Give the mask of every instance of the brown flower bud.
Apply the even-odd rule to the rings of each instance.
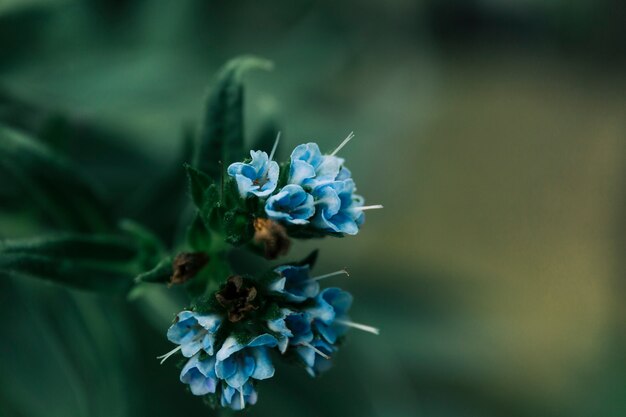
[[[248,283],[239,275],[231,275],[228,279],[225,285],[215,295],[218,302],[222,306],[227,310],[229,322],[237,322],[243,319],[246,313],[257,309],[258,307],[253,304],[257,294],[256,288]]]
[[[278,258],[279,256],[286,255],[290,247],[291,243],[286,231],[285,227],[274,221],[264,218],[256,218],[254,221],[254,226],[255,232],[253,242],[259,245],[263,245],[265,258],[271,260]]]
[[[188,253],[184,252],[177,255],[173,262],[173,274],[170,279],[170,285],[177,284],[181,284],[188,281],[196,275],[208,261],[209,257],[205,253],[199,252]]]

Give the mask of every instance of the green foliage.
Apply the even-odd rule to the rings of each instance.
[[[196,251],[206,251],[210,249],[212,240],[211,231],[207,227],[204,222],[199,212],[195,216],[187,232],[187,242],[192,249]]]
[[[66,230],[81,231],[104,231],[111,230],[113,226],[108,205],[104,202],[96,188],[71,162],[39,141],[25,134],[4,126],[0,125],[0,173],[6,176],[6,180],[15,184],[29,196],[33,207],[44,217],[51,219],[55,225]]]
[[[272,62],[252,56],[244,56],[233,59],[224,66],[211,89],[206,102],[203,123],[200,132],[194,166],[205,172],[217,182],[223,174],[224,167],[235,161],[244,158],[244,149],[243,106],[244,98],[242,78],[245,73],[252,69],[258,69],[271,70]]]
[[[141,244],[128,238],[108,235],[60,235],[50,237],[0,241],[0,275],[7,277],[33,277],[80,289],[100,291],[110,293],[124,293],[133,285],[132,277],[147,266],[142,260],[147,256],[141,251]]]
[[[210,186],[214,184],[213,180],[205,173],[192,167],[188,164],[183,165],[187,172],[190,191],[192,199],[197,208],[202,209],[205,202],[205,191],[207,191]]]
[[[173,261],[171,257],[167,257],[162,260],[152,269],[148,271],[141,273],[135,277],[135,283],[165,283],[169,282],[171,277],[173,273],[172,263]]]

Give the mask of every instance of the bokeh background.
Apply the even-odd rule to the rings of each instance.
[[[337,283],[355,293],[354,318],[383,329],[379,338],[355,331],[338,355],[333,371],[314,381],[298,369],[279,367],[276,378],[261,385],[260,400],[249,416],[426,416],[431,417],[626,416],[626,3],[619,0],[385,0],[299,1],[0,0],[0,121],[33,134],[72,159],[101,186],[116,213],[142,222],[165,236],[177,227],[166,192],[176,201],[185,134],[199,120],[206,87],[225,60],[246,52],[274,60],[275,71],[247,75],[246,127],[251,137],[269,119],[278,121],[283,134],[283,157],[298,142],[314,140],[330,151],[353,129],[357,136],[342,152],[369,203],[383,203],[386,209],[371,213],[357,238],[302,242],[292,256],[321,247],[320,271],[348,266],[352,277]],[[184,305],[159,288],[132,302],[60,288],[34,280],[0,282],[0,415],[4,417],[215,415],[182,387],[174,364],[159,366],[154,357],[171,349],[163,334],[176,311]],[[58,229],[16,186],[0,176],[0,238],[31,236]]]

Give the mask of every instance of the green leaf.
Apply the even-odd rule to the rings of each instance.
[[[173,272],[172,264],[172,260],[169,256],[157,264],[154,268],[150,270],[140,274],[135,277],[135,283],[139,283],[143,282],[148,283],[165,283],[169,282]]]
[[[199,170],[192,167],[188,164],[184,164],[184,168],[186,169],[188,178],[190,191],[193,201],[197,208],[202,208],[204,203],[204,194],[208,189],[214,182],[209,176]]]
[[[190,247],[196,251],[203,251],[208,252],[211,246],[212,237],[210,232],[207,228],[200,214],[201,213],[197,213],[188,230],[187,235],[187,240]]]
[[[226,235],[226,241],[235,246],[239,246],[250,241],[254,235],[253,219],[247,211],[231,210],[224,215],[224,228]]]
[[[50,219],[57,225],[65,229],[79,231],[104,231],[112,229],[113,225],[109,209],[94,186],[67,160],[42,143],[22,133],[0,125],[0,181],[16,183],[24,195],[29,197],[41,214]]]
[[[207,98],[203,122],[200,132],[194,166],[205,172],[217,182],[222,175],[224,167],[235,161],[240,160],[245,156],[243,149],[244,140],[243,113],[244,92],[242,80],[244,73],[252,69],[259,69],[270,70],[273,66],[270,61],[252,56],[242,56],[229,61],[222,69]]]
[[[218,231],[222,231],[223,215],[223,211],[219,193],[216,185],[212,184],[205,192],[203,197],[204,203],[200,209],[199,214],[205,225],[208,230]]]
[[[138,223],[128,219],[123,219],[119,224],[119,228],[130,235],[138,245],[140,250],[140,256],[137,261],[144,265],[153,265],[156,261],[164,256],[166,252],[165,248],[161,240],[149,230]]]
[[[60,235],[55,237],[0,241],[0,276],[11,277],[33,277],[76,288],[114,293],[127,291],[133,284],[133,277],[141,271],[142,265],[137,261],[140,257],[140,247],[130,239],[107,235]]]

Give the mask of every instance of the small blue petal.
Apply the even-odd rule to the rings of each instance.
[[[269,157],[265,152],[259,151],[251,151],[250,153],[252,160],[248,163],[237,162],[230,165],[227,170],[228,175],[234,178],[236,182],[240,196],[244,198],[255,196],[262,198],[268,196],[275,190],[279,175],[279,165],[274,161],[269,161]]]
[[[180,377],[181,382],[189,385],[191,392],[195,395],[205,395],[209,393],[214,393],[216,389],[217,380],[213,371],[215,362],[215,358],[209,357],[199,361],[199,354],[197,354],[188,361],[181,372]]]
[[[254,371],[251,376],[253,378],[259,380],[267,379],[273,377],[275,370],[269,355],[269,351],[265,348],[253,349],[252,353],[254,357],[255,365]]]
[[[315,212],[315,208],[313,202],[313,196],[309,195],[300,185],[289,184],[284,187],[276,194],[268,198],[265,207],[265,211],[269,218],[278,221],[282,221],[291,224],[307,224],[309,219]]]

